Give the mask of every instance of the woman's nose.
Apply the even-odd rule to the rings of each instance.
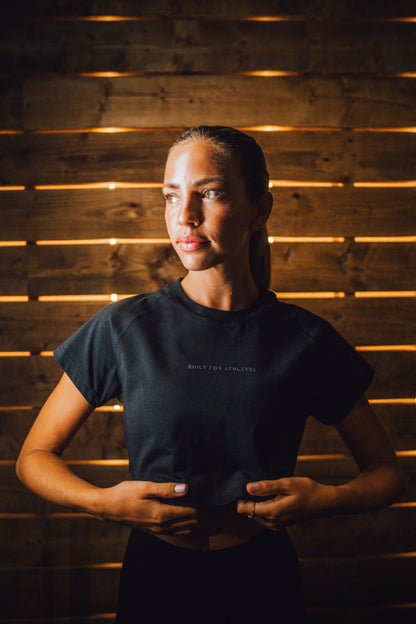
[[[196,197],[192,194],[184,198],[178,217],[178,223],[183,226],[191,224],[195,226],[199,225],[201,221],[200,203]]]

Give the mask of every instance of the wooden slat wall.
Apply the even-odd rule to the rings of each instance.
[[[115,294],[124,295],[156,289],[181,275],[181,268],[166,242],[160,187],[166,151],[180,129],[193,123],[227,124],[246,129],[264,146],[274,187],[275,209],[269,225],[270,236],[291,238],[272,243],[273,288],[285,298],[326,317],[378,370],[368,394],[396,448],[409,485],[398,505],[363,516],[336,517],[308,522],[290,529],[300,556],[310,622],[411,622],[415,617],[416,413],[416,15],[414,0],[376,1],[262,0],[113,1],[39,0],[19,10],[19,3],[4,3],[0,10],[0,414],[0,623],[60,622],[64,624],[113,621],[119,571],[128,529],[61,509],[27,492],[14,477],[14,462],[31,423],[61,373],[50,352]],[[96,410],[65,453],[75,472],[104,487],[129,477],[120,410]],[[357,474],[341,440],[331,428],[309,422],[296,472],[336,485]]]

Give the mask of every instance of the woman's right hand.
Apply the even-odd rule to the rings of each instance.
[[[144,481],[124,481],[112,487],[101,489],[99,493],[99,500],[97,506],[98,511],[97,515],[103,519],[118,522],[139,530],[145,531],[157,535],[188,535],[197,523],[197,513],[194,508],[163,503],[160,499],[170,499],[183,497],[188,489],[186,484],[164,483],[159,483]]]

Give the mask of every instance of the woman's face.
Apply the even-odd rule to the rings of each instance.
[[[166,203],[165,218],[170,239],[185,268],[192,271],[206,270],[221,264],[239,266],[241,262],[248,262],[248,246],[251,233],[256,223],[256,207],[247,197],[244,183],[237,164],[228,156],[224,155],[208,142],[200,140],[187,142],[176,147],[170,153],[166,164],[163,191]]]

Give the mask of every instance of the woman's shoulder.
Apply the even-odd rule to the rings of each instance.
[[[306,336],[313,340],[317,340],[329,331],[334,331],[330,322],[317,314],[297,304],[290,302],[283,301],[278,298],[278,293],[276,293],[276,299],[273,308],[273,312],[280,321],[286,323],[301,332]]]

